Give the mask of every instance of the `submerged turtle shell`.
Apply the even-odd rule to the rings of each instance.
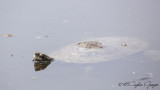
[[[102,43],[97,41],[87,41],[85,42],[81,42],[77,44],[79,46],[83,48],[92,48],[90,49],[94,48],[97,49],[95,48],[99,49],[97,48],[102,48]]]
[[[77,63],[95,63],[99,62],[112,60],[127,56],[141,51],[147,48],[148,44],[141,40],[135,38],[123,37],[105,37],[101,38],[93,38],[85,40],[82,42],[94,41],[101,42],[102,44],[102,48],[87,48],[81,47],[78,45],[76,45],[80,43],[74,43],[66,46],[57,51],[53,52],[50,56],[54,57],[57,60],[66,62]],[[125,45],[122,44],[126,43],[125,44]]]

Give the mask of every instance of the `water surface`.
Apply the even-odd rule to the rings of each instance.
[[[29,0],[25,1],[17,0],[0,0],[0,34],[13,34],[13,37],[0,37],[0,83],[0,90],[51,90],[55,89],[56,90],[136,90],[131,86],[119,86],[118,83],[124,83],[130,81],[138,81],[142,83],[149,81],[156,84],[160,84],[160,60],[157,54],[160,50],[160,43],[159,39],[160,31],[160,17],[159,19],[160,13],[159,7],[160,1],[158,0],[140,0],[125,0],[121,1],[115,0],[64,0],[60,1],[56,0]],[[44,70],[37,72],[34,71],[34,64],[32,61],[34,52],[37,51],[48,54],[68,44],[86,39],[86,38],[97,37],[113,37],[111,36],[122,37],[133,37],[138,38],[143,40],[149,44],[149,46],[146,50],[133,55],[122,58],[112,61],[104,62],[93,64],[80,64],[60,62],[55,60]],[[146,90],[148,87],[142,86],[135,89],[137,90]],[[158,86],[153,88],[153,90],[159,90],[160,86]],[[150,78],[143,80],[138,80],[141,78]],[[155,52],[149,52],[151,51],[157,51]]]

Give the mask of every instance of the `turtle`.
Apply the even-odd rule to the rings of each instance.
[[[33,58],[34,58],[33,61],[40,61],[38,62],[43,61],[51,61],[55,59],[51,57],[50,57],[47,55],[39,52],[35,52]]]
[[[33,60],[32,60],[34,63],[34,67],[35,71],[37,71],[44,70],[47,66],[51,64],[52,60],[53,62],[54,60],[55,59],[45,54],[39,52],[35,52],[33,58]]]
[[[50,53],[50,56],[54,57],[57,61],[60,61],[72,63],[96,63],[106,61],[114,60],[118,59],[122,57],[126,57],[126,56],[134,54],[144,50],[148,47],[148,43],[147,43],[144,41],[137,38],[129,37],[101,37],[97,38],[91,38],[84,40],[73,43],[70,44],[63,47],[58,50],[54,51],[55,52]]]
[[[101,48],[102,48],[102,43],[97,41],[88,41],[84,42],[79,42],[77,45],[84,48],[96,48],[94,49],[98,48],[96,49]]]

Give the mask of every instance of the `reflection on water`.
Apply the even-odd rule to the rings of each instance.
[[[35,52],[33,58],[34,56],[33,62],[34,60],[34,67],[35,71],[37,71],[44,70],[54,59],[53,58],[48,56],[48,55],[37,52]]]
[[[149,80],[153,83],[160,83],[160,45],[160,28],[160,9],[160,0],[126,0],[123,2],[116,0],[52,0],[0,0],[0,65],[0,89],[3,90],[70,90],[147,90],[145,87],[140,87],[136,88],[130,87],[120,87],[117,83],[136,80],[139,81],[140,77],[143,81]],[[109,39],[106,46],[111,48],[102,48],[92,54],[91,52],[88,53],[84,51],[84,56],[80,55],[80,49],[70,48],[74,42],[82,41],[88,38],[97,38],[100,37],[133,37],[141,39],[145,41],[150,45],[146,48],[136,40],[130,40],[119,42],[115,41],[116,45],[112,43],[113,39]],[[39,51],[47,53],[51,53],[56,60],[54,61],[54,65],[51,65],[51,62],[36,61],[32,62],[33,57],[32,56],[34,51]],[[86,62],[93,62],[93,60],[98,61],[99,63],[87,63],[83,64],[71,63],[66,63],[70,58],[75,62],[84,58]],[[142,74],[145,73],[151,73],[155,76],[152,77]],[[114,60],[107,62],[99,62],[105,58],[108,58],[104,60]],[[159,86],[152,89],[155,90],[160,90]],[[53,54],[55,51],[57,54]]]
[[[44,70],[50,63],[51,65],[51,61],[38,61],[40,62],[35,61],[34,63],[34,67],[35,71],[37,71]]]

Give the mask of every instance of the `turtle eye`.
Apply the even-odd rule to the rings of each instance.
[[[33,55],[38,56],[39,56],[39,53],[36,53]]]
[[[45,54],[41,54],[42,58],[44,55]]]

